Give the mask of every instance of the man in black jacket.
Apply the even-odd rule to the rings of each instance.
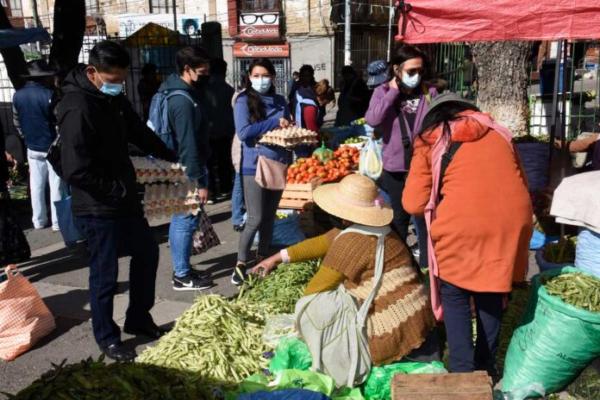
[[[145,126],[123,94],[123,83],[127,76],[129,57],[125,49],[113,42],[103,40],[90,51],[89,64],[76,67],[65,79],[62,90],[63,96],[57,107],[57,116],[61,138],[61,160],[63,177],[72,188],[72,207],[77,225],[87,240],[90,257],[90,286],[92,321],[95,338],[101,349],[108,357],[120,361],[129,361],[135,358],[135,351],[124,349],[120,339],[120,331],[113,319],[113,300],[117,287],[119,249],[123,247],[131,257],[130,270],[130,302],[124,327],[125,332],[157,339],[164,333],[153,321],[149,312],[154,304],[156,273],[158,265],[159,249],[145,218],[136,186],[136,175],[128,153],[128,143],[133,144],[142,150],[159,158],[174,161],[174,155],[151,130]]]

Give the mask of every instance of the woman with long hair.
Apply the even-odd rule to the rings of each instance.
[[[258,260],[266,258],[269,250],[277,208],[282,194],[282,190],[271,190],[261,187],[255,179],[259,157],[263,157],[284,164],[290,164],[292,160],[291,152],[280,148],[259,145],[258,142],[262,135],[274,129],[289,127],[290,121],[289,109],[284,97],[276,93],[274,83],[276,72],[271,60],[263,59],[254,60],[249,67],[246,88],[238,97],[235,103],[234,114],[236,133],[242,144],[242,160],[241,167],[242,183],[247,214],[246,224],[241,234],[238,251],[238,259],[232,278],[232,283],[236,285],[242,284],[245,278],[247,264],[252,261],[250,253],[255,236],[258,231],[260,238],[257,255]]]
[[[422,131],[415,141],[415,151],[402,199],[405,210],[414,215],[425,215],[429,230],[430,270],[433,310],[438,320],[443,319],[448,336],[450,372],[470,372],[477,369],[486,369],[491,375],[496,375],[495,360],[505,296],[511,291],[513,281],[523,281],[527,270],[529,241],[532,231],[532,208],[524,172],[511,142],[512,134],[469,102],[452,93],[446,93],[435,99],[423,121]],[[473,347],[472,328],[471,299],[473,299],[477,318],[477,344]]]

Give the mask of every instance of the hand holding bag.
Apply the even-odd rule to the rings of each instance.
[[[23,276],[17,270],[14,265],[6,268],[7,281],[0,283],[0,358],[9,361],[14,359],[31,348],[36,342],[51,332],[55,327],[54,317],[41,298],[34,286]]]

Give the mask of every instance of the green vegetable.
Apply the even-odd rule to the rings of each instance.
[[[266,361],[261,358],[266,349],[262,341],[266,310],[264,306],[243,301],[230,301],[219,295],[199,296],[196,301],[177,321],[174,329],[162,338],[157,345],[148,349],[138,357],[137,362],[196,373],[206,380],[222,385],[227,385],[236,383],[266,367]]]
[[[105,400],[109,399],[120,400],[142,399],[197,400],[210,398],[210,391],[197,374],[192,374],[154,366],[131,363],[115,363],[108,365],[104,363],[104,357],[96,361],[91,358],[76,364],[66,365],[66,360],[59,365],[55,365],[40,378],[14,396],[7,396],[13,400],[61,399],[70,400],[75,399],[96,400]]]
[[[268,305],[271,310],[274,314],[280,314],[293,313],[295,309],[295,304],[303,295],[305,287],[315,274],[318,269],[319,262],[309,262],[307,263],[300,263],[284,264],[280,266],[270,274],[264,278],[251,278],[245,283],[240,292],[238,299],[246,301],[250,303]]]
[[[576,273],[569,273],[560,275],[542,282],[548,294],[559,297],[566,303],[585,310],[593,312],[600,312],[600,280],[592,276],[578,272]]]
[[[575,261],[576,245],[576,236],[571,238],[562,238],[559,242],[547,244],[544,248],[544,259],[547,261],[558,264],[572,263]]]
[[[352,137],[345,140],[344,144],[360,144],[366,142],[366,139],[359,137]]]
[[[325,146],[325,142],[323,140],[321,147],[320,147],[315,150],[314,151],[312,155],[317,158],[317,159],[323,163],[326,163],[331,160],[334,156],[334,152],[330,149],[329,149]]]

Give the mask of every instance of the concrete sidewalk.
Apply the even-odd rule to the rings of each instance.
[[[26,234],[32,248],[32,259],[20,266],[20,270],[33,283],[56,318],[57,329],[32,349],[11,362],[0,361],[0,392],[15,393],[27,386],[51,367],[51,363],[59,364],[65,358],[70,364],[91,357],[97,357],[101,354],[94,340],[91,327],[86,252],[84,248],[66,249],[59,234],[48,229],[40,231],[27,230]],[[168,228],[164,226],[152,228],[160,246],[160,259],[156,287],[156,302],[152,312],[155,321],[160,325],[169,325],[186,310],[199,294],[216,293],[231,297],[238,291],[230,282],[230,276],[236,259],[238,234],[233,231],[230,221],[230,202],[207,206],[207,211],[222,242],[220,246],[203,255],[193,257],[192,261],[196,268],[211,271],[217,286],[205,292],[174,292],[171,285],[172,266],[168,244]],[[128,273],[129,257],[120,259],[119,282],[118,294],[115,298],[114,320],[122,327],[128,303]],[[135,338],[124,334],[122,340],[129,346],[140,352],[151,343],[140,338]]]

